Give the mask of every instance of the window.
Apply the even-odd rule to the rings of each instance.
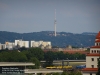
[[[89,74],[92,75],[92,73]]]
[[[96,53],[96,50],[94,50],[94,53]]]
[[[97,49],[97,53],[99,53],[99,51]]]
[[[91,65],[92,68],[94,68],[94,65]]]
[[[97,58],[97,61],[99,61],[99,58]]]
[[[97,45],[98,47],[98,42]]]
[[[94,58],[91,58],[92,61],[94,61]]]
[[[92,52],[93,54],[93,49]]]
[[[100,50],[96,50],[98,51],[99,54],[100,52]]]

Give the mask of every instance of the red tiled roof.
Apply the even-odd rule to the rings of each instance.
[[[100,39],[100,30],[96,36],[96,39]]]
[[[100,46],[93,46],[90,48],[100,48]]]
[[[86,54],[91,53],[86,51],[80,50],[62,50],[63,53],[76,54],[74,53]],[[57,50],[43,50],[44,52],[51,51],[56,52],[60,52]]]
[[[78,50],[77,51],[71,50],[66,51],[68,50],[62,51],[65,53],[67,53],[67,52],[71,54],[79,53],[82,54],[88,54],[89,52]]]
[[[100,42],[100,39],[99,39],[94,42]]]
[[[85,55],[87,56],[100,56],[100,54],[98,53],[91,53],[89,54]]]
[[[98,68],[85,68],[83,69],[81,70],[83,71],[98,71]]]

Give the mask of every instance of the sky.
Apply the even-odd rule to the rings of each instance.
[[[92,32],[96,32],[96,33],[100,31],[100,0],[0,0],[0,31],[7,31],[21,33],[37,32],[44,31],[54,31],[54,26],[55,12],[55,8],[56,10],[57,32],[68,32],[75,33]]]

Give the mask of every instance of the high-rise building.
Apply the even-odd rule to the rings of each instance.
[[[8,50],[12,50],[14,48],[15,44],[12,42],[5,42],[6,47]]]
[[[29,41],[17,40],[15,40],[15,46],[23,47],[28,48],[29,48]]]
[[[31,41],[31,47],[39,47],[43,49],[45,48],[50,49],[51,49],[51,42],[45,41]]]
[[[6,45],[5,44],[1,44],[0,42],[0,50],[5,49],[6,49]]]
[[[31,41],[31,47],[39,47],[43,41]]]

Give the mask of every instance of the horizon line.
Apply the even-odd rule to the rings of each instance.
[[[87,32],[77,33],[72,32],[60,31],[56,33],[58,33],[62,32],[69,33],[79,34],[86,33],[98,33],[100,31],[96,32],[89,32],[91,31]],[[9,32],[22,34],[27,33],[32,33],[37,32],[37,31],[29,32],[23,32],[25,33],[11,31],[0,31],[1,32]],[[39,32],[56,32],[54,31],[38,31]]]

